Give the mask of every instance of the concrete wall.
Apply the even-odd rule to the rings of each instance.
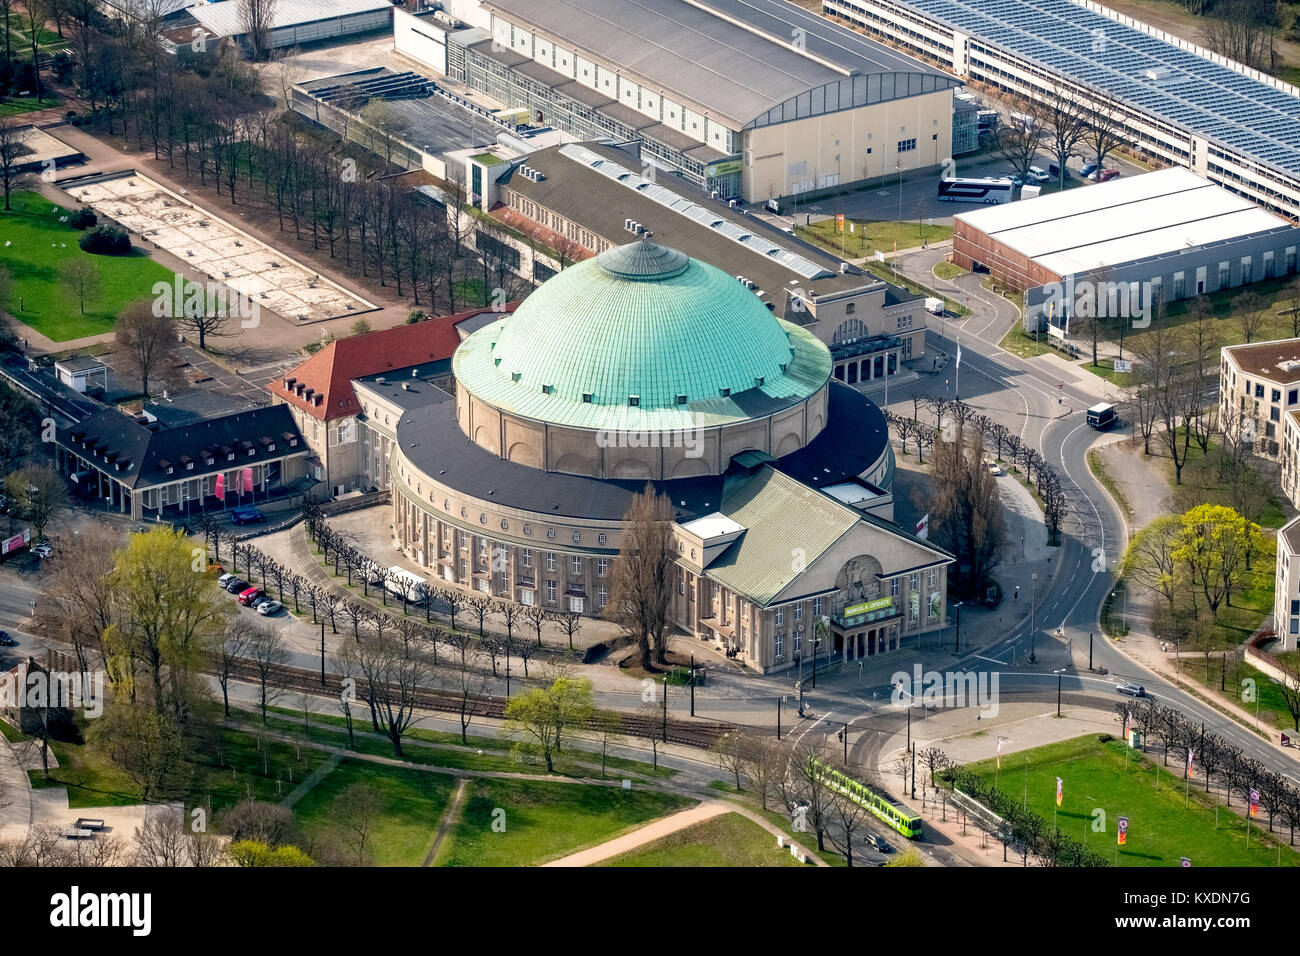
[[[951,89],[832,113],[744,132],[744,199],[754,202],[897,174],[899,162],[904,173],[936,166],[951,155],[952,93]],[[899,152],[898,143],[915,139],[915,148]]]

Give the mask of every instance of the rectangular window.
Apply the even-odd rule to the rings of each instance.
[[[930,569],[928,573],[928,587],[932,589],[936,587],[937,581],[937,569]]]
[[[778,626],[783,625],[784,619],[784,608],[776,608],[774,614],[774,624]]]
[[[784,643],[784,633],[777,631],[774,636],[774,661],[783,661]]]
[[[608,594],[607,588],[602,586],[597,589],[597,594],[596,605],[598,609],[602,609],[606,606]]]
[[[582,572],[582,558],[578,556],[573,556],[571,559],[571,573],[575,575],[580,575]]]
[[[532,568],[532,553],[530,549],[522,549],[520,553],[521,561],[521,565],[526,568]]]
[[[800,622],[803,618],[803,607],[802,602],[798,604],[794,605],[794,610],[793,619]]]
[[[552,571],[556,570],[556,555],[553,553],[546,553],[546,571]]]
[[[909,591],[917,591],[919,587],[919,573],[912,573],[909,577]]]
[[[530,589],[522,589],[520,592],[520,603],[525,606],[534,606],[535,600],[535,592]]]
[[[795,630],[794,634],[793,649],[793,653],[797,655],[802,652],[802,647],[803,629],[800,627]]]
[[[605,558],[599,558],[597,561],[597,576],[604,577],[607,573],[609,561]]]
[[[581,597],[570,596],[568,600],[568,610],[575,613],[582,613],[584,609],[584,601]]]
[[[813,616],[819,616],[822,612],[822,600],[820,597],[813,600]]]
[[[893,578],[890,582],[890,595],[895,597],[899,595],[900,591],[900,578]]]
[[[554,605],[556,601],[557,585],[556,581],[552,580],[548,580],[546,583],[547,599],[547,604]]]

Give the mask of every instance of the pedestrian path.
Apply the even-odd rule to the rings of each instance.
[[[281,801],[281,807],[292,808],[326,776],[336,769],[342,760],[342,755],[338,753],[331,753],[329,758],[312,771],[294,790]]]

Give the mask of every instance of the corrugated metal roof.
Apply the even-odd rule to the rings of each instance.
[[[961,214],[954,217],[1062,276],[1181,251],[1242,236],[1288,228],[1288,222],[1183,168],[1178,167]]]
[[[272,29],[277,29],[385,9],[391,7],[391,0],[275,0]],[[216,36],[237,36],[246,33],[239,0],[218,0],[220,2],[201,4],[188,8],[190,12],[200,24]]]
[[[813,88],[846,80],[853,70],[860,74],[907,73],[947,78],[943,72],[791,4],[775,0],[484,0],[484,6],[517,24],[531,28],[632,73],[676,96],[718,112],[740,125]]]

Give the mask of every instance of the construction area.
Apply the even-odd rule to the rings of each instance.
[[[294,322],[305,323],[334,319],[375,310],[376,305],[354,294],[135,171],[61,181],[58,186],[74,198],[184,262],[202,274],[242,294],[261,307]]]

